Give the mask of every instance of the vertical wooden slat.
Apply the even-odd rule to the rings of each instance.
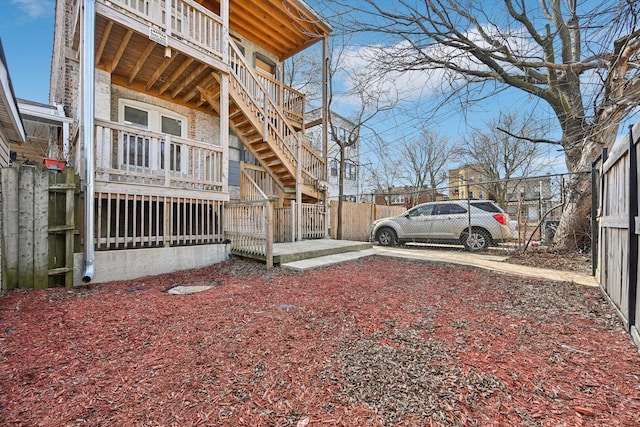
[[[102,215],[102,203],[103,199],[100,192],[96,192],[97,215],[96,216],[96,236],[97,244],[96,246],[99,250],[102,246],[103,238]]]
[[[112,202],[111,193],[107,193],[107,219],[106,242],[106,247],[107,249],[111,249],[112,237],[111,225],[112,221],[111,222],[112,216]]]
[[[75,174],[73,169],[70,168],[66,170],[65,182],[70,187],[66,189],[65,206],[65,222],[68,228],[65,232],[65,268],[67,269],[64,280],[66,288],[71,288],[73,285],[74,250],[75,228],[76,224],[75,217]]]
[[[19,178],[19,168],[1,168],[0,173],[2,189],[2,211],[3,223],[1,240],[2,244],[2,281],[3,289],[14,289],[18,287],[19,269],[18,270],[19,258],[19,232],[18,228],[19,210],[19,195],[18,191],[13,191],[18,188]]]
[[[170,231],[171,217],[170,198],[166,197],[163,198],[164,202],[164,206],[163,210],[164,214],[163,219],[163,246],[167,247],[170,243],[170,237],[171,229]]]
[[[136,194],[132,194],[132,222],[131,239],[133,247],[141,247],[142,236],[137,235],[139,231],[138,223],[139,219],[138,212],[138,202]],[[144,197],[142,194],[140,205],[143,210],[143,201]],[[142,212],[139,214],[142,215]],[[139,228],[142,229],[142,227]]]
[[[48,285],[48,252],[49,246],[48,242],[49,214],[49,170],[37,170],[34,173],[33,206],[33,278],[32,286],[36,289],[45,289]],[[65,211],[65,220],[67,219],[67,215]],[[57,175],[57,171],[52,173]]]
[[[124,219],[123,242],[123,248],[127,248],[130,247],[130,242],[131,242],[129,234],[129,196],[125,194],[122,196],[124,204],[123,208],[124,210]]]
[[[155,242],[156,246],[160,244],[161,235],[164,235],[164,229],[163,227],[163,232],[161,234],[160,221],[160,217],[161,197],[156,197],[155,201],[156,205],[155,213],[156,231],[156,237]]]
[[[18,269],[19,274],[18,281],[18,287],[24,289],[32,287],[34,277],[33,262],[34,234],[33,236],[34,193],[35,167],[21,167],[19,171],[18,200],[19,205],[18,210],[18,225],[19,241],[18,248],[19,252]]]

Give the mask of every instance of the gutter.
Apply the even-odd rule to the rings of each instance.
[[[94,137],[95,95],[95,0],[84,0],[82,66],[82,86],[82,139],[84,147],[84,180],[85,184],[84,195],[85,202],[84,225],[84,269],[81,280],[86,284],[92,280],[95,270],[95,248],[94,237],[95,231],[94,194],[95,190]]]

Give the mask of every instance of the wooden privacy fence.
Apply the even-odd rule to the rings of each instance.
[[[627,138],[614,146],[611,153],[603,152],[599,182],[600,190],[598,194],[600,199],[598,220],[599,224],[598,259],[600,285],[611,303],[615,307],[631,333],[637,346],[640,346],[639,326],[640,322],[640,302],[638,298],[638,236],[640,232],[640,217],[638,217],[638,161],[637,146],[640,139],[640,121],[634,127]],[[598,173],[592,175],[598,180]]]
[[[79,236],[76,218],[81,217],[79,179],[72,168],[67,168],[64,173],[55,172],[31,166],[17,166],[0,169],[0,258],[2,289],[41,289],[54,286],[72,287],[73,283],[73,253],[79,245]]]
[[[342,213],[342,240],[365,241],[369,241],[369,235],[373,221],[381,218],[400,215],[407,210],[404,206],[394,206],[378,205],[365,203],[343,202]],[[331,221],[330,234],[331,238],[337,239],[338,210],[338,201],[330,201],[330,209]]]

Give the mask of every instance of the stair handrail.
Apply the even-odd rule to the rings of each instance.
[[[264,87],[260,83],[256,75],[246,62],[242,54],[233,41],[231,39],[229,43],[231,54],[230,59],[231,64],[230,71],[247,95],[250,102],[256,106],[260,113],[254,112],[265,128],[263,131],[263,138],[268,138],[269,134],[273,136],[277,144],[283,151],[286,157],[293,163],[294,167],[297,166],[297,160],[294,149],[290,145],[285,143],[285,139],[277,132],[270,132],[268,128],[275,128],[269,117],[269,111],[274,110],[279,116],[281,122],[286,123],[284,115],[276,108],[269,109],[268,106],[273,103]],[[246,74],[246,81],[238,72],[238,67],[234,66],[234,60],[243,68]],[[297,139],[295,132],[291,127],[292,135]],[[249,82],[251,87],[248,87]]]
[[[253,190],[247,200],[242,201],[250,201],[269,200],[269,198],[262,190],[247,172],[243,169],[242,174],[244,179],[248,180],[252,190]],[[241,193],[241,198],[247,195]],[[251,197],[255,194],[256,197]]]
[[[264,88],[255,72],[247,64],[244,57],[235,43],[231,40],[229,44],[231,53],[230,57],[231,73],[235,78],[248,97],[250,102],[260,109],[260,114],[254,113],[264,125],[263,138],[268,139],[270,135],[282,150],[285,155],[292,163],[295,168],[300,161],[303,169],[303,174],[310,177],[309,181],[323,180],[320,175],[305,167],[305,162],[297,158],[296,153],[298,143],[302,144],[303,151],[309,151],[311,155],[323,161],[308,144],[305,144],[292,126],[279,106],[269,95],[268,91]],[[249,88],[249,81],[245,81],[239,73],[238,67],[233,64],[234,60],[243,68],[246,74],[246,79],[250,81],[250,85],[253,90]],[[257,99],[262,99],[262,109],[259,108],[261,104]],[[273,116],[269,113],[273,112]]]

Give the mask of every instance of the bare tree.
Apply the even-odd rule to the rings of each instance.
[[[441,185],[447,179],[447,173],[445,167],[450,159],[452,152],[446,138],[433,131],[426,130],[422,134],[420,138],[407,141],[403,145],[404,160],[402,163],[402,169],[405,174],[405,178],[410,184],[413,190],[412,205],[419,203],[426,196],[431,200],[436,200],[437,192],[437,187]]]
[[[374,135],[372,146],[373,161],[368,168],[368,183],[374,190],[376,194],[380,194],[384,196],[385,204],[390,206],[391,200],[391,189],[403,180],[401,162],[397,155],[397,151],[391,149],[390,144],[380,139],[378,135]]]
[[[321,102],[321,94],[322,80],[321,73],[318,71],[322,69],[322,60],[320,54],[304,51],[288,59],[284,62],[283,71],[283,83],[295,89],[306,94],[306,103],[309,105],[319,105]]]
[[[614,142],[621,122],[640,101],[640,83],[637,64],[640,50],[637,3],[630,1],[579,2],[575,0],[541,0],[535,3],[527,0],[504,0],[496,2],[469,0],[394,1],[368,0],[359,1],[331,0],[334,6],[350,11],[353,18],[343,30],[372,34],[382,43],[370,59],[381,71],[395,74],[420,71],[441,79],[445,98],[458,100],[464,108],[468,103],[481,101],[507,89],[515,89],[546,104],[554,113],[560,136],[556,139],[542,138],[534,142],[558,145],[564,152],[568,171],[572,173],[567,185],[566,204],[557,238],[561,247],[568,248],[576,242],[569,242],[571,219],[590,198],[589,174],[578,173],[590,170],[593,159]]]
[[[502,114],[496,119],[489,121],[484,128],[473,129],[461,145],[456,148],[456,152],[465,163],[473,165],[474,169],[482,174],[482,186],[489,196],[504,208],[508,189],[517,186],[516,176],[520,178],[533,175],[542,169],[538,158],[541,146],[532,142],[541,131],[534,120],[528,120],[520,118],[513,113]]]
[[[329,86],[328,90],[329,130],[332,140],[338,147],[338,159],[339,169],[338,174],[339,191],[336,233],[337,239],[342,239],[342,225],[346,155],[346,150],[358,143],[361,133],[368,128],[369,123],[382,112],[390,110],[397,104],[397,93],[391,88],[375,73],[370,70],[345,66],[346,54],[345,56],[346,41],[338,39],[334,41],[330,49]],[[341,134],[337,131],[338,127],[334,125],[332,111],[336,104],[337,95],[349,103],[353,111],[348,117],[353,126],[345,135]],[[339,75],[347,90],[340,92],[334,87]]]

